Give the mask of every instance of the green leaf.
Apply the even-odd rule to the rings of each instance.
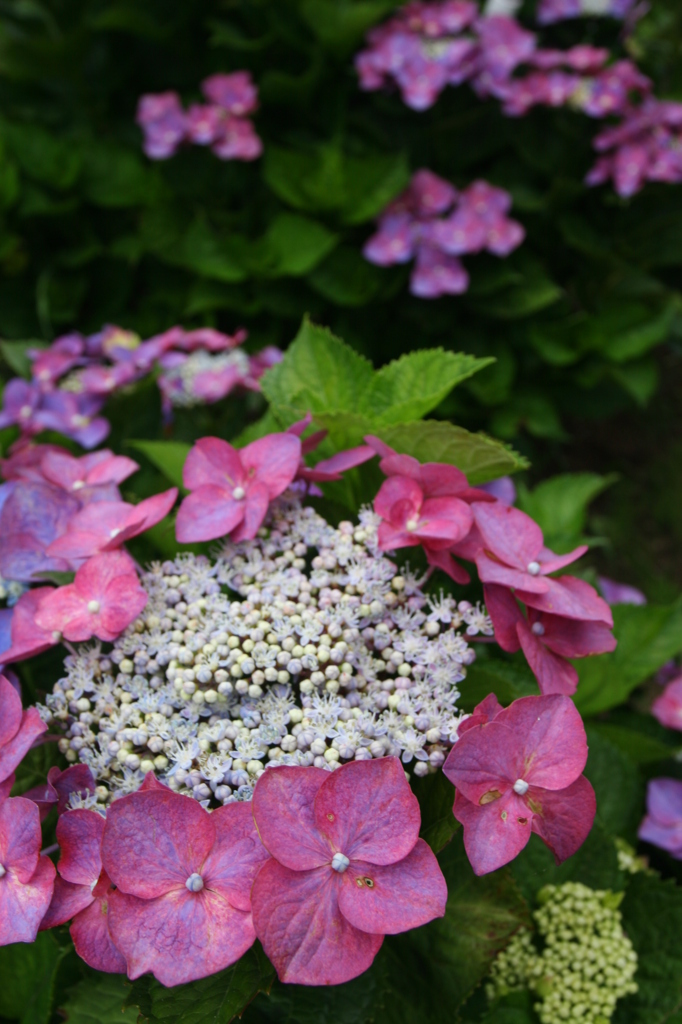
[[[73,583],[75,576],[75,572],[63,571],[51,571],[47,572],[38,572],[35,577],[38,581],[52,583],[59,587]]]
[[[643,781],[633,760],[601,733],[588,725],[587,730],[589,751],[588,760],[584,773],[594,788],[597,800],[596,820],[610,834],[632,837],[640,820],[643,801]]]
[[[612,1024],[672,1024],[673,1015],[682,1010],[682,946],[679,939],[682,934],[682,888],[671,880],[664,881],[654,875],[642,872],[631,878],[621,907],[624,928],[638,955],[638,964],[635,980],[638,985],[638,992],[619,1003]]]
[[[383,440],[397,450],[411,455],[423,462],[431,461],[448,463],[457,466],[468,476],[470,483],[479,484],[506,474],[513,473],[529,467],[528,461],[508,446],[482,433],[471,433],[463,428],[444,421],[425,420],[420,422],[402,424],[381,429],[380,433]]]
[[[655,737],[641,731],[608,722],[594,720],[591,724],[592,730],[606,738],[612,745],[620,750],[638,764],[648,764],[667,759],[675,756],[682,751],[682,741],[676,746],[672,746]]]
[[[66,1016],[68,1024],[137,1024],[139,1014],[137,1008],[125,1006],[126,1000],[130,995],[131,984],[122,975],[98,974],[86,978],[70,990],[68,998],[61,1009]]]
[[[538,694],[538,684],[525,660],[504,660],[493,657],[479,660],[467,668],[465,680],[458,684],[461,691],[460,707],[467,712],[472,712],[475,706],[491,693],[495,694],[500,702],[505,705],[522,696],[534,695]]]
[[[577,664],[580,680],[574,700],[583,717],[593,715],[622,703],[633,689],[654,673],[666,662],[682,651],[682,599],[669,606],[648,605],[644,606],[618,605],[613,608],[614,632],[619,644],[614,652],[582,660]]]
[[[275,977],[274,969],[257,943],[232,967],[195,982],[167,989],[154,979],[145,976],[135,982],[126,1002],[127,1007],[138,1006],[143,1016],[163,1024],[227,1024],[241,1014],[258,993],[269,989]]]
[[[344,50],[360,44],[366,31],[388,14],[394,7],[392,0],[318,0],[303,0],[301,7],[302,16],[320,41],[331,50]]]
[[[617,479],[617,475],[602,476],[592,473],[569,473],[553,477],[539,484],[530,492],[523,484],[519,485],[518,506],[536,521],[543,530],[546,546],[561,553],[566,552],[582,542],[582,536],[586,526],[588,505]]]
[[[420,835],[429,845],[435,853],[439,853],[451,840],[459,825],[453,814],[455,790],[441,770],[434,774],[420,778],[414,777],[411,781],[412,788],[420,803],[421,815],[421,828]]]
[[[6,981],[0,988],[0,1017],[19,1021],[23,1024],[47,1024],[51,1016],[56,974],[60,963],[69,950],[68,946],[60,947],[55,938],[48,932],[40,932],[34,944],[21,943],[0,947],[0,976]]]
[[[461,353],[455,353],[438,348],[420,350],[409,353],[383,367],[375,373],[364,398],[367,408],[372,409],[372,418],[382,425],[400,424],[421,418],[434,409],[454,387],[496,360],[492,358],[479,358]]]
[[[360,307],[370,302],[385,285],[386,277],[384,270],[367,262],[358,250],[350,246],[338,246],[323,262],[321,262],[307,278],[307,282],[322,296],[337,305],[349,307]]]
[[[645,407],[654,395],[658,387],[660,375],[659,370],[659,364],[654,355],[611,368],[610,375],[635,401],[641,407]]]
[[[5,361],[18,375],[26,378],[30,377],[32,361],[28,355],[28,351],[34,349],[44,349],[48,347],[45,342],[32,340],[16,340],[12,341],[0,340],[0,353]]]
[[[269,277],[286,276],[300,276],[308,273],[329,254],[338,242],[338,236],[319,223],[306,217],[288,213],[281,213],[271,223],[264,237],[259,244],[260,258],[254,265],[254,269]]]
[[[12,124],[4,123],[3,128],[3,137],[8,147],[26,174],[38,181],[59,189],[66,189],[74,185],[80,173],[82,165],[82,150],[74,141],[61,138],[57,135],[35,124]]]
[[[268,370],[260,382],[265,397],[278,409],[292,409],[299,413],[357,409],[362,406],[362,398],[372,378],[373,369],[370,363],[326,329],[314,324],[306,316],[296,337],[288,349],[282,362]]]
[[[524,896],[530,903],[534,903],[538,891],[547,884],[562,884],[567,881],[576,881],[594,888],[618,891],[624,888],[625,877],[618,864],[617,848],[613,838],[596,822],[584,843],[575,854],[558,866],[550,850],[536,835],[532,834],[529,843],[510,866],[511,871]]]
[[[116,208],[148,204],[156,200],[159,192],[159,180],[150,169],[137,154],[121,147],[99,143],[88,148],[83,174],[85,195],[90,202],[100,206]]]
[[[471,302],[477,312],[485,316],[501,319],[514,319],[528,316],[555,303],[562,295],[562,290],[547,274],[541,263],[527,253],[519,253],[510,260],[510,267],[523,276],[520,282],[502,290],[497,290],[482,301],[472,298]]]
[[[658,315],[652,317],[648,309],[642,305],[624,303],[613,310],[609,320],[599,319],[596,324],[593,319],[590,323],[591,328],[602,332],[603,343],[600,347],[602,354],[616,363],[621,363],[640,357],[667,338],[677,310],[677,303],[669,302]]]
[[[150,462],[166,476],[169,481],[179,488],[183,488],[183,467],[191,446],[183,442],[175,441],[155,441],[129,440],[128,445],[140,451],[148,458]]]
[[[169,262],[173,262],[211,278],[228,283],[242,281],[247,276],[241,261],[245,254],[245,241],[235,236],[224,238],[215,233],[205,218],[200,216],[196,218],[183,238],[178,247],[159,254]]]

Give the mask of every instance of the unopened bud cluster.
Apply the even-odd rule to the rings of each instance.
[[[548,885],[538,893],[539,909],[533,914],[543,948],[539,953],[530,932],[523,928],[498,956],[492,968],[488,994],[492,1000],[514,990],[528,988],[540,998],[534,1007],[542,1024],[579,1021],[583,1024],[609,1024],[618,999],[638,990],[633,980],[637,966],[637,956],[622,927],[621,915],[617,908],[623,894],[593,890],[579,883],[567,882],[560,886]]]
[[[162,370],[162,390],[174,407],[191,407],[205,404],[207,399],[211,394],[211,385],[206,386],[206,381],[210,380],[218,387],[217,381],[226,376],[233,377],[235,384],[250,375],[250,365],[248,356],[241,349],[215,354],[199,349],[174,363],[168,359]],[[202,378],[203,386],[197,387],[197,378]]]
[[[47,698],[45,715],[65,728],[60,745],[68,760],[86,762],[109,795],[136,790],[151,770],[177,791],[191,794],[206,806],[251,798],[253,785],[268,764],[312,765],[330,770],[347,761],[397,755],[420,776],[439,768],[458,733],[457,687],[474,655],[458,628],[470,635],[492,632],[489,618],[480,608],[444,596],[426,597],[417,580],[377,551],[375,513],[362,511],[358,526],[345,521],[335,529],[289,494],[277,503],[256,540],[227,545],[214,561],[188,554],[152,567],[140,580],[150,597],[143,615],[104,653],[100,645],[80,646],[65,660],[66,674]]]
[[[13,607],[22,595],[28,588],[26,585],[17,581],[7,580],[0,576],[0,602],[4,602],[9,607]]]

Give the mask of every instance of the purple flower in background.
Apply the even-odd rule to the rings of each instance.
[[[29,435],[37,433],[43,428],[36,415],[42,399],[42,393],[37,383],[27,382],[21,378],[13,378],[5,387],[3,397],[3,407],[0,413],[0,429],[15,425],[19,426],[23,433]]]
[[[480,489],[491,495],[505,505],[511,506],[514,505],[516,498],[516,487],[511,477],[507,476],[503,476],[484,484],[480,485]]]
[[[647,790],[647,813],[640,826],[638,834],[640,839],[657,846],[669,852],[675,859],[682,860],[682,781],[670,778],[659,778],[650,780]]]
[[[611,605],[620,604],[643,605],[647,604],[646,596],[638,589],[632,586],[615,581],[603,576],[598,576],[598,585],[601,592],[607,603]]]
[[[458,256],[486,249],[497,256],[506,256],[524,240],[525,231],[521,224],[506,217],[512,202],[510,194],[479,179],[460,193],[448,182],[427,170],[416,171],[408,189],[388,206],[379,219],[377,231],[366,243],[362,254],[371,262],[384,266],[406,262],[415,257],[415,263],[410,282],[410,292],[420,298],[433,298],[446,294],[460,294],[468,289],[469,277]]]
[[[255,111],[258,105],[258,91],[252,80],[249,71],[240,71],[229,74],[215,74],[205,79],[201,85],[202,92],[209,102],[221,108],[230,114],[240,117]]]
[[[225,114],[222,109],[214,105],[204,105],[194,104],[189,107],[187,114],[187,140],[198,145],[211,145],[219,138]]]
[[[556,22],[561,20],[593,15],[609,16],[622,19],[626,17],[633,9],[637,0],[540,0],[536,14],[537,21],[544,25]]]
[[[19,480],[3,486],[11,489],[0,511],[0,575],[6,579],[30,583],[45,573],[53,571],[68,571],[69,565],[62,557],[47,556],[46,549],[55,539],[63,534],[80,506],[79,501],[64,490],[46,483]]]
[[[87,449],[93,448],[100,444],[109,433],[110,425],[108,421],[98,415],[103,405],[103,398],[86,393],[80,394],[64,391],[53,391],[45,396],[37,418],[43,429],[55,430],[76,441],[83,447]]]
[[[262,154],[263,148],[262,142],[256,133],[251,121],[243,118],[229,117],[224,122],[219,136],[212,146],[212,152],[222,160],[236,160],[250,161],[256,159]]]
[[[32,365],[32,377],[42,386],[53,386],[58,379],[75,366],[82,362],[85,350],[85,339],[81,334],[74,332],[55,340],[50,347],[44,350],[29,350],[29,355],[34,357]]]
[[[136,119],[144,134],[143,150],[148,157],[155,160],[166,159],[173,155],[184,139],[187,131],[187,118],[177,93],[170,91],[162,94],[150,94],[142,96],[138,104]]]
[[[597,135],[593,141],[594,148],[602,154],[585,179],[588,185],[601,184],[611,179],[619,196],[628,197],[640,190],[646,180],[682,183],[682,103],[661,101],[649,96],[639,107],[626,112],[620,124],[606,129]]]

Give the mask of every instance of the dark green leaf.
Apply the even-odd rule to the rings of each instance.
[[[183,488],[183,467],[191,446],[183,442],[175,441],[151,441],[131,440],[127,442],[129,446],[142,452],[156,468],[160,470],[173,485]]]
[[[502,704],[507,705],[519,697],[538,694],[538,683],[524,660],[503,660],[499,658],[488,658],[479,660],[467,668],[466,678],[458,685],[462,693],[460,705],[466,712],[472,712],[475,706],[493,692]]]
[[[593,888],[619,891],[624,888],[626,879],[618,864],[617,848],[612,837],[606,833],[599,823],[595,823],[585,842],[576,853],[561,864],[557,866],[554,856],[538,836],[532,834],[528,845],[512,863],[510,869],[527,900],[534,905],[539,889],[548,884],[562,884],[567,881],[576,881]]]
[[[675,747],[655,737],[634,729],[596,719],[591,724],[592,731],[601,734],[612,744],[638,764],[649,764],[675,756],[682,750],[682,738]]]
[[[587,730],[589,750],[588,760],[584,773],[594,787],[597,800],[596,821],[601,824],[608,833],[633,838],[643,810],[643,783],[635,762],[608,739],[604,734],[588,725]]]
[[[36,575],[36,579],[41,582],[53,583],[56,586],[60,587],[72,583],[75,577],[75,572],[63,571],[65,572],[55,571],[41,572]]]
[[[136,1007],[125,1005],[131,991],[131,985],[124,976],[109,974],[98,974],[90,976],[78,983],[69,993],[68,999],[60,1009],[66,1017],[68,1024],[137,1024],[139,1013]]]
[[[62,959],[69,951],[69,946],[61,947],[49,932],[40,932],[34,944],[21,943],[0,947],[0,976],[5,982],[0,987],[0,1017],[19,1021],[23,1024],[48,1024],[51,1015],[56,973]]]
[[[459,825],[453,814],[455,790],[442,771],[438,771],[434,774],[421,778],[413,777],[411,784],[420,804],[421,814],[421,836],[429,845],[435,853],[439,853],[452,838]]]
[[[28,378],[30,374],[32,360],[28,357],[28,351],[32,349],[44,349],[47,347],[46,342],[30,340],[18,340],[14,341],[0,340],[0,352],[3,358],[14,371],[19,375]]]
[[[275,218],[261,242],[261,260],[254,265],[254,269],[269,277],[286,276],[300,276],[308,273],[329,254],[338,242],[338,237],[321,224],[306,217],[288,213],[281,213]]]
[[[590,503],[617,479],[615,473],[605,477],[592,473],[569,473],[553,477],[539,484],[530,492],[523,484],[519,485],[518,506],[536,521],[543,530],[546,546],[561,553],[566,552],[582,542],[587,519],[587,510]]]

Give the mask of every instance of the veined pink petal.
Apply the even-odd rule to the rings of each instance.
[[[520,778],[523,770],[522,738],[516,736],[511,730],[500,724],[499,715],[482,730],[477,729],[465,731],[451,750],[443,767],[444,774],[463,796],[478,806],[480,801],[489,802],[510,791],[516,779]]]
[[[136,618],[145,607],[148,601],[148,596],[146,592],[140,585],[136,574],[118,576],[109,584],[103,597],[103,604],[100,624],[94,629],[94,634],[102,639],[113,640]]]
[[[350,762],[328,775],[315,796],[315,823],[320,833],[326,837],[333,851],[340,851],[352,860],[366,861],[379,865],[393,864],[407,856],[417,842],[421,820],[418,802],[405,778],[404,770],[399,759],[395,757],[385,757],[368,761]]]
[[[463,837],[466,852],[475,874],[479,876],[493,871],[512,861],[528,843],[531,832],[531,813],[514,791],[481,807],[470,802],[458,791],[456,795],[453,813],[455,817],[464,827]]]
[[[102,868],[101,847],[105,824],[104,818],[94,810],[76,809],[62,814],[57,823],[56,836],[61,850],[58,871],[62,878],[71,883],[90,886],[98,880]]]
[[[109,927],[115,945],[125,958],[129,977],[131,981],[149,971],[165,986],[182,984],[216,973],[238,960],[256,940],[250,914],[234,909],[223,897],[204,888],[200,892],[190,893],[183,885],[182,890],[175,890],[154,899],[141,899],[117,890],[109,895]]]
[[[255,880],[251,896],[254,927],[267,955],[275,967],[281,982],[308,985],[333,985],[349,981],[369,968],[383,941],[383,936],[366,933],[352,926],[340,912],[337,900],[337,874],[327,866],[309,871],[291,871],[272,858],[264,864]]]
[[[255,537],[267,513],[269,503],[268,488],[265,483],[256,481],[248,487],[246,498],[242,503],[244,507],[244,514],[242,519],[233,530],[231,536],[234,542],[250,539]]]
[[[588,751],[585,730],[581,717],[572,700],[565,695],[544,695],[519,698],[501,712],[494,723],[504,724],[517,736],[524,750],[523,756],[525,769],[523,777],[532,785],[554,790],[566,788],[581,774],[587,760]]]
[[[93,634],[92,623],[93,616],[88,612],[87,604],[79,594],[72,583],[56,589],[53,594],[48,595],[42,603],[36,618],[37,624],[48,633],[53,631],[63,634],[67,640],[75,642],[89,640]]]
[[[529,612],[528,621],[541,638],[543,644],[559,655],[566,658],[577,658],[614,651],[617,643],[607,623],[596,621],[583,621],[540,613],[531,608]],[[538,623],[542,628],[542,633],[538,629]]]
[[[543,548],[538,559],[541,565],[543,574],[551,574],[572,563],[588,551],[588,545],[580,545],[572,551],[563,555],[557,555],[546,548]]]
[[[46,650],[57,642],[50,632],[40,629],[35,622],[35,613],[46,595],[53,592],[54,587],[38,587],[23,594],[15,606],[11,624],[11,647],[0,653],[2,663],[7,663],[19,660]]]
[[[286,867],[296,871],[308,870],[330,862],[333,851],[320,835],[315,822],[314,799],[321,786],[329,776],[325,770],[309,767],[296,767],[282,766],[267,770],[259,779],[255,788],[252,802],[253,814],[260,838],[266,849]]]
[[[495,584],[510,588],[514,588],[529,593],[545,594],[550,588],[551,581],[541,575],[533,576],[524,571],[509,566],[491,556],[489,552],[482,550],[476,553],[475,559],[480,580],[486,584]],[[519,598],[523,599],[519,592]]]
[[[441,569],[447,573],[455,582],[465,585],[470,582],[470,576],[468,572],[454,560],[450,549],[436,551],[425,545],[425,551],[428,563]]]
[[[549,847],[558,864],[573,855],[586,839],[592,827],[596,811],[596,799],[591,783],[581,774],[570,786],[559,791],[537,790],[531,786],[526,795],[526,801],[533,812],[531,827]]]
[[[180,543],[188,543],[211,540],[227,535],[241,522],[245,513],[245,500],[235,500],[230,492],[221,487],[213,485],[202,485],[190,493],[181,503],[176,520],[176,537]]]
[[[517,635],[527,661],[537,680],[542,694],[561,694],[572,695],[576,690],[578,683],[578,673],[574,666],[564,658],[550,650],[532,631],[525,620],[521,619],[516,625]]]
[[[23,713],[21,700],[18,693],[4,675],[0,675],[0,748],[8,743],[18,731],[21,723]]]
[[[19,730],[12,739],[0,749],[0,782],[12,774],[37,739],[47,731],[47,725],[41,719],[37,708],[32,707],[23,712],[21,724]]]
[[[477,525],[484,541],[485,547],[504,563],[523,572],[527,572],[529,564],[535,562],[543,546],[543,538],[541,529],[529,516],[517,509],[499,502],[491,503],[477,503],[472,506]]]
[[[540,611],[573,619],[602,622],[613,628],[613,617],[609,605],[599,596],[594,588],[584,581],[567,575],[557,579],[545,578],[548,588],[545,593],[520,592],[526,588],[520,588],[517,596],[523,603]]]
[[[414,848],[404,859],[391,865],[381,866],[354,860],[343,876],[338,891],[339,908],[344,917],[357,929],[374,934],[395,934],[418,927],[437,917],[444,917],[447,898],[447,886],[435,856],[426,842],[419,838]]]
[[[102,860],[104,868],[114,884],[125,893],[148,900],[176,889],[186,892],[185,882],[194,873],[199,873],[215,839],[215,828],[208,813],[197,802],[168,790],[164,792],[152,790],[130,794],[114,802],[108,811],[102,846]]]
[[[183,484],[190,491],[206,485],[216,486],[229,490],[244,484],[246,474],[238,451],[224,440],[214,437],[205,437],[198,440],[187,456],[183,470]]]
[[[380,524],[377,532],[378,538],[378,546],[381,551],[392,551],[403,547],[418,546],[420,543],[419,537],[414,533],[405,531],[402,527],[394,527],[388,522],[384,520]]]
[[[392,476],[383,482],[374,500],[374,509],[376,513],[396,526],[401,525],[412,515],[418,515],[423,501],[423,493],[418,483],[409,477],[397,476]],[[404,503],[404,511],[400,519],[400,524],[396,521],[394,508],[398,502]]]
[[[211,818],[216,834],[215,842],[201,869],[202,877],[207,888],[221,895],[236,909],[246,912],[250,912],[250,892],[255,877],[263,863],[270,857],[259,838],[250,804],[239,802],[222,806],[212,812]]]
[[[9,874],[10,870],[15,880],[22,884],[27,883],[37,869],[41,844],[41,835],[39,813],[36,805],[22,797],[15,797],[4,800],[0,805],[0,862]],[[0,880],[1,884],[7,876]]]
[[[91,485],[98,485],[108,483],[121,483],[139,469],[139,464],[127,457],[118,455],[113,455],[102,461],[88,471],[87,482]]]
[[[83,910],[90,906],[94,899],[89,886],[66,881],[57,873],[54,883],[53,895],[48,909],[40,924],[40,930],[46,930],[63,924],[72,919]]]
[[[682,730],[682,678],[676,678],[667,684],[664,691],[652,704],[651,713],[660,723],[668,728]]]
[[[54,865],[47,857],[40,857],[35,871],[27,882],[19,883],[11,868],[0,882],[0,946],[18,942],[34,942],[42,919],[47,911],[50,904],[56,872]]]
[[[491,618],[495,633],[495,639],[503,650],[512,653],[519,649],[520,644],[516,628],[517,623],[524,618],[513,595],[507,587],[489,583],[484,585],[484,599],[487,610]]]
[[[267,486],[269,500],[279,496],[294,479],[301,459],[301,443],[299,438],[289,433],[280,433],[266,436],[245,446],[239,453],[241,461],[247,476]]]
[[[95,898],[92,903],[75,917],[70,928],[70,934],[77,953],[89,966],[96,970],[108,973],[126,973],[126,961],[114,944],[109,928],[108,909],[109,895]]]
[[[466,732],[475,727],[485,726],[490,722],[503,710],[503,706],[499,702],[495,694],[491,693],[481,702],[476,706],[472,714],[461,723],[458,728],[458,736],[462,736]]]

